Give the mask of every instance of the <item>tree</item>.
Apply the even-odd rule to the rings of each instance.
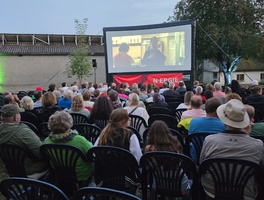
[[[197,20],[196,35],[196,59],[198,62],[206,59],[213,59],[215,60],[221,58],[226,60],[241,56],[246,59],[252,59],[262,61],[264,61],[264,48],[263,44],[264,38],[263,30],[264,16],[264,0],[186,0],[182,0],[176,4],[174,11],[174,15],[168,18],[168,21],[191,20]]]
[[[91,75],[92,73],[92,67],[91,58],[89,57],[88,46],[87,44],[85,32],[87,28],[87,23],[88,19],[86,17],[84,20],[83,18],[83,23],[79,23],[81,22],[75,18],[75,26],[77,38],[77,45],[75,49],[69,56],[70,60],[68,64],[67,65],[65,73],[69,76],[67,77],[77,76],[78,79],[80,84],[82,83],[82,79]]]

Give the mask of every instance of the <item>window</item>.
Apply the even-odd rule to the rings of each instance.
[[[245,81],[244,74],[237,74],[237,81]]]
[[[218,72],[213,72],[213,79],[217,79]]]
[[[264,73],[261,73],[260,76],[260,80],[264,80]]]

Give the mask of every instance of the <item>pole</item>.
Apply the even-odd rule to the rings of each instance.
[[[94,83],[98,83],[96,81],[96,67],[94,67]]]

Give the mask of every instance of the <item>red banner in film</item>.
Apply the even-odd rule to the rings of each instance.
[[[151,74],[133,75],[114,75],[113,78],[113,82],[114,82],[118,85],[121,83],[128,82],[129,85],[131,85],[134,83],[144,83],[146,84],[151,83],[155,83],[157,86],[162,87],[162,86],[165,81],[174,82],[176,87],[177,85],[178,87],[178,82],[183,80],[183,74],[181,73],[168,73],[166,74]]]

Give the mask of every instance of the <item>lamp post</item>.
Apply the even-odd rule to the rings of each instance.
[[[92,65],[94,69],[94,83],[96,83],[96,72],[97,64],[96,59],[92,59]]]

